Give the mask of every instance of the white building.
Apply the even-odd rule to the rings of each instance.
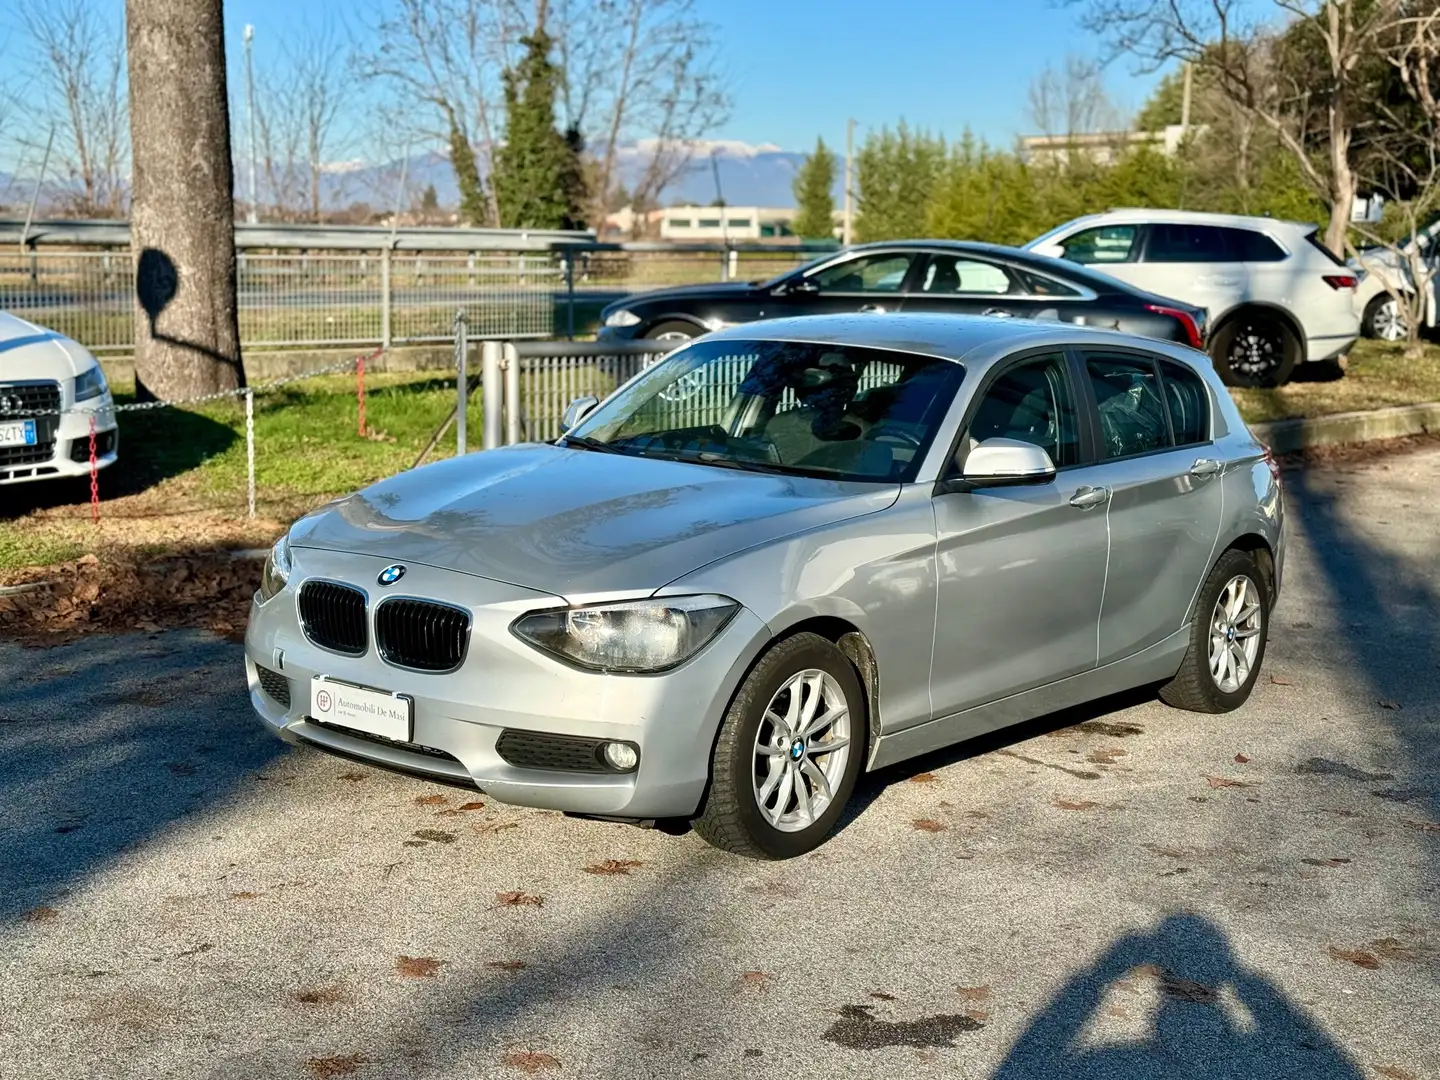
[[[1107,165],[1128,151],[1145,145],[1168,157],[1174,156],[1187,137],[1187,129],[1181,125],[1170,125],[1158,131],[1121,131],[1078,133],[1067,135],[1033,135],[1020,137],[1020,152],[1023,159],[1031,164],[1048,163],[1068,164],[1072,154],[1084,157],[1097,164]],[[1189,136],[1200,136],[1205,127],[1197,125],[1189,128]]]

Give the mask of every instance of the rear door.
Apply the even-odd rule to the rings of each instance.
[[[1004,263],[966,252],[930,252],[918,270],[905,304],[905,310],[1021,318],[1045,318],[1069,321],[1075,301],[1082,295],[1061,283]]]
[[[1185,626],[1192,601],[1213,560],[1223,512],[1222,466],[1211,438],[1213,405],[1207,385],[1183,364],[1139,350],[1087,348],[1077,351],[1085,374],[1083,394],[1099,445],[1099,483],[1110,490],[1108,518],[1110,552],[1099,626],[1098,663],[1104,665],[1153,645]]]
[[[905,303],[907,292],[924,257],[917,251],[903,250],[865,251],[829,264],[807,274],[798,288],[792,287],[766,306],[766,317],[773,317],[860,312],[892,312],[901,310]]]
[[[1182,223],[1156,223],[1149,227],[1137,278],[1134,283],[1154,293],[1206,308],[1212,327],[1219,316],[1244,300],[1248,291],[1248,274],[1241,252],[1232,247],[1228,229],[1213,226]]]

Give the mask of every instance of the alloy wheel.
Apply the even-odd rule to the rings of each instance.
[[[1279,328],[1270,326],[1263,322],[1247,322],[1237,330],[1230,344],[1228,359],[1231,370],[1249,379],[1259,381],[1282,366],[1284,360],[1285,342],[1283,333]]]
[[[1390,297],[1376,307],[1372,320],[1372,327],[1377,339],[1392,342],[1403,340],[1408,336],[1408,318],[1397,299]]]
[[[1209,643],[1209,669],[1211,677],[1223,693],[1232,694],[1240,690],[1248,680],[1258,652],[1263,628],[1263,614],[1260,594],[1247,575],[1237,575],[1229,581],[1219,595],[1212,616]]]
[[[772,697],[763,714],[754,743],[753,793],[763,818],[781,832],[799,832],[813,825],[828,809],[845,773],[849,757],[852,727],[847,700],[837,681],[825,671],[810,667],[791,676]]]

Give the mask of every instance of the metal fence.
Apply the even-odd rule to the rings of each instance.
[[[486,236],[484,249],[467,252],[462,245],[478,242],[464,230],[432,230],[438,235],[406,238],[414,248],[355,249],[352,243],[375,242],[371,237],[343,237],[345,248],[241,250],[236,265],[241,342],[247,348],[277,349],[408,345],[449,341],[455,310],[465,310],[471,340],[573,337],[589,332],[603,306],[632,292],[671,285],[771,278],[817,256],[834,245],[603,244],[553,237],[550,246],[498,251],[499,237]],[[0,252],[0,308],[61,332],[103,355],[128,355],[134,343],[133,261],[129,249],[80,250],[24,245]],[[115,226],[96,233],[113,243]],[[319,231],[317,245],[337,230]]]

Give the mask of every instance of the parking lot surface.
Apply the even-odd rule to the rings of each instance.
[[[191,631],[100,637],[46,650],[0,646],[0,1075],[22,1077],[873,1077],[1438,1077],[1440,1062],[1440,449],[1285,474],[1291,548],[1261,683],[1247,707],[1226,717],[1178,713],[1142,692],[1057,717],[864,779],[847,824],[818,853],[780,865],[744,861],[709,850],[697,839],[531,811],[281,745],[250,717],[238,645]]]

